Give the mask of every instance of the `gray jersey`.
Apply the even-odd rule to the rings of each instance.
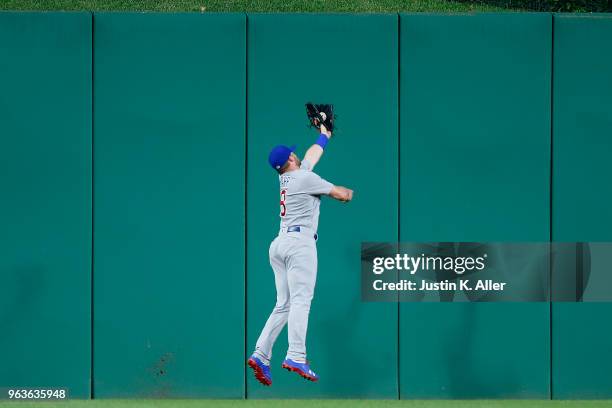
[[[320,195],[329,194],[334,184],[332,184],[311,171],[311,165],[307,160],[303,161],[299,170],[287,172],[279,176],[280,188],[280,227],[301,226],[309,228],[316,232],[318,226],[320,199]]]

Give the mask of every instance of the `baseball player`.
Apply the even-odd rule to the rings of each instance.
[[[333,129],[333,113],[327,116],[323,113],[317,126],[320,131],[318,139],[307,151],[302,161],[294,152],[295,146],[289,147],[281,145],[274,147],[269,155],[269,164],[279,173],[280,191],[280,230],[278,235],[272,242],[269,249],[269,259],[274,272],[277,295],[277,301],[257,341],[255,350],[247,362],[253,370],[258,381],[265,385],[271,385],[270,361],[274,343],[284,326],[288,323],[288,351],[281,367],[292,371],[311,381],[317,381],[320,377],[310,368],[306,358],[306,336],[310,306],[314,291],[317,271],[317,252],[316,245],[320,200],[320,196],[325,195],[346,203],[352,199],[353,191],[347,188],[335,185],[323,179],[312,171],[320,159],[332,133],[325,125]]]

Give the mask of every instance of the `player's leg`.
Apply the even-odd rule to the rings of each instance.
[[[283,368],[289,369],[312,381],[318,380],[318,376],[311,370],[306,360],[306,339],[310,307],[316,282],[317,268],[317,258],[316,245],[313,239],[302,238],[299,245],[296,245],[287,260],[287,278],[290,295],[290,309],[288,321],[288,332],[289,346],[286,359],[283,364]]]
[[[289,289],[287,279],[287,271],[285,267],[285,262],[279,246],[283,246],[280,239],[276,238],[270,246],[270,263],[274,272],[277,297],[276,303],[257,341],[254,355],[258,357],[261,361],[268,365],[271,359],[273,346],[279,334],[287,323],[290,307]]]

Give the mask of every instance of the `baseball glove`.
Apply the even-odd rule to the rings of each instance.
[[[306,108],[307,116],[310,122],[310,126],[319,129],[322,123],[329,132],[333,131],[334,127],[335,115],[333,109],[333,105],[329,104],[315,104],[308,102],[310,103],[306,103]]]

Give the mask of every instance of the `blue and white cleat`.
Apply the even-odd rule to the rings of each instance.
[[[248,366],[252,368],[254,372],[255,377],[258,381],[264,385],[269,386],[273,383],[272,382],[270,370],[270,366],[265,364],[256,356],[252,355],[247,362]]]
[[[310,381],[314,382],[318,381],[319,377],[317,374],[310,369],[308,362],[304,363],[297,362],[290,359],[285,359],[282,364],[282,368],[286,369],[289,371],[295,372],[302,377]]]

